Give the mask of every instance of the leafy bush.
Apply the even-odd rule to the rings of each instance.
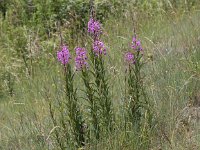
[[[55,28],[51,28],[56,25],[54,24],[57,22],[61,22],[61,26],[62,25],[67,23],[67,28],[76,30],[77,31],[84,29],[90,12],[90,1],[88,0],[51,0],[53,1],[47,0],[49,1],[31,0],[28,1],[24,0],[15,0],[11,2],[3,0],[0,4],[0,9],[3,14],[4,17],[6,17],[6,12],[10,12],[10,16],[9,17],[15,16],[14,20],[18,20],[17,24],[15,25],[36,25],[42,27],[47,30],[51,31],[56,29]],[[115,2],[116,1],[106,1],[108,0],[100,2],[96,2],[94,6],[98,8],[97,14],[97,18],[101,20],[102,21],[106,19],[110,14],[114,13],[113,11],[117,8],[115,7],[120,7],[120,5],[119,1]]]

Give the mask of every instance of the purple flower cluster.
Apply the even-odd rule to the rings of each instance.
[[[58,61],[59,61],[64,65],[66,65],[69,61],[69,60],[71,57],[67,46],[63,45],[60,51],[57,52],[57,57]]]
[[[77,47],[75,48],[76,54],[75,60],[76,66],[76,70],[78,71],[84,69],[84,68],[88,68],[88,64],[87,59],[88,59],[87,56],[87,52],[85,48]]]
[[[93,51],[96,57],[97,56],[106,55],[106,48],[103,42],[99,39],[99,35],[102,34],[101,26],[100,23],[93,18],[90,18],[89,22],[88,23],[88,31],[93,37]]]
[[[135,62],[135,58],[133,53],[129,52],[128,51],[125,55],[125,61],[129,63],[127,64],[134,64]]]
[[[106,55],[106,48],[103,42],[99,40],[98,40],[94,42],[93,45],[93,51],[96,56],[101,56],[102,54]]]
[[[101,26],[99,22],[94,20],[95,19],[91,18],[90,19],[88,23],[88,32],[93,35],[95,36],[99,36],[102,32],[101,30]]]
[[[132,42],[132,46],[131,46],[134,50],[138,51],[142,51],[142,48],[140,40],[137,40],[136,37],[133,37]]]
[[[129,64],[135,64],[136,62],[135,53],[137,52],[141,52],[142,56],[143,55],[143,51],[140,40],[137,40],[136,36],[134,36],[132,40],[132,44],[131,47],[133,50],[133,52],[129,52],[125,53],[125,61]]]

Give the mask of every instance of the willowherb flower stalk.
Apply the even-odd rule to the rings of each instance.
[[[130,118],[129,118],[136,132],[140,134],[139,140],[142,141],[148,145],[150,144],[149,142],[150,136],[149,132],[152,126],[153,117],[152,108],[149,100],[146,94],[145,89],[143,83],[143,78],[141,74],[144,63],[142,60],[144,51],[143,50],[140,40],[138,40],[136,34],[135,35],[132,40],[132,46],[131,44],[132,51],[130,52],[134,54],[135,63],[133,65],[129,65],[127,79],[128,77],[128,90],[129,98],[128,96],[129,101],[128,112]]]
[[[127,73],[128,91],[128,98],[129,102],[128,109],[128,113],[130,117],[130,119],[135,127],[139,128],[140,126],[142,114],[141,109],[142,111],[144,102],[142,102],[141,97],[142,99],[143,88],[141,77],[141,71],[143,64],[143,63],[141,60],[141,59],[143,55],[143,51],[140,40],[137,39],[135,35],[132,40],[132,44],[131,46],[132,50],[128,51],[130,52],[125,53],[125,60],[128,64],[129,65]]]
[[[60,113],[61,118],[60,122],[62,123],[62,126],[65,130],[66,128],[66,123],[68,120],[71,130],[72,128],[74,139],[74,144],[78,147],[84,145],[85,140],[83,130],[83,125],[84,123],[82,115],[79,108],[77,96],[76,89],[74,89],[74,75],[71,68],[69,61],[71,58],[68,47],[65,45],[64,44],[61,48],[61,50],[57,52],[57,57],[58,61],[62,63],[64,67],[65,84],[66,102],[62,102],[58,105],[60,105]],[[85,66],[87,64],[83,61],[87,58],[86,57],[84,49],[78,48],[76,50],[78,56],[82,58],[77,58],[77,65],[78,69],[81,69],[81,64],[83,68],[82,62]],[[66,113],[67,111],[68,113],[69,120],[65,117],[62,115]]]
[[[100,125],[99,110],[98,99],[96,97],[96,92],[94,86],[91,81],[89,72],[86,70],[82,70],[82,78],[84,82],[85,88],[86,97],[89,104],[88,107],[90,111],[92,127],[93,130],[92,130],[95,136],[95,137],[97,141],[100,137]]]
[[[82,72],[82,76],[81,76],[84,82],[85,88],[85,90],[87,101],[89,104],[89,108],[91,117],[91,121],[94,135],[95,135],[96,140],[100,139],[99,138],[99,134],[100,124],[98,115],[99,113],[97,100],[95,96],[95,94],[96,94],[94,89],[93,84],[90,83],[90,75],[88,70],[88,65],[87,58],[88,60],[87,53],[87,52],[85,48],[77,47],[75,49],[76,53],[75,62],[76,66],[76,70]]]
[[[93,65],[94,70],[93,74],[95,78],[95,83],[97,94],[98,103],[100,107],[99,108],[100,116],[102,123],[106,128],[107,130],[111,131],[112,129],[113,116],[112,103],[109,91],[109,85],[108,80],[106,76],[106,72],[105,68],[104,59],[100,56],[106,55],[106,48],[104,44],[100,39],[100,36],[102,33],[101,27],[99,22],[92,18],[91,18],[88,23],[88,31],[92,37],[93,41],[92,40],[93,43],[91,51],[91,57]]]
[[[76,70],[79,71],[85,69],[89,68],[88,67],[88,65],[87,58],[88,60],[87,53],[87,52],[85,48],[77,47],[75,49],[76,53],[75,62],[76,66]]]

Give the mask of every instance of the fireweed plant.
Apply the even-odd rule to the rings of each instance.
[[[66,149],[67,147],[65,140],[71,139],[76,147],[80,147],[85,145],[86,141],[92,144],[94,137],[96,142],[98,141],[106,135],[112,132],[114,128],[113,125],[114,120],[113,107],[111,99],[108,79],[105,67],[106,47],[102,40],[100,38],[103,33],[99,22],[92,18],[88,21],[88,32],[92,38],[92,45],[89,54],[86,49],[82,47],[75,47],[75,65],[76,71],[73,73],[70,62],[71,56],[67,46],[63,45],[60,51],[57,52],[57,58],[59,62],[61,62],[64,71],[65,83],[66,101],[62,102],[59,102],[60,122],[62,129],[67,134],[59,133],[57,129],[55,132],[57,142],[61,149]],[[149,140],[148,132],[149,126],[146,120],[150,120],[150,114],[148,102],[144,90],[142,82],[141,71],[144,64],[142,60],[143,56],[143,50],[140,42],[135,35],[132,40],[131,50],[126,53],[124,57],[127,67],[125,77],[126,100],[127,100],[126,106],[127,114],[125,120],[132,124],[133,130],[139,138],[139,143],[144,143]],[[79,107],[78,102],[77,90],[74,86],[74,74],[80,72],[84,85],[84,91],[86,96],[85,98],[89,107],[89,114],[87,122],[89,129],[89,134],[88,136],[84,130],[84,125],[85,125],[82,114]],[[54,126],[59,126],[51,112],[51,114]],[[69,128],[71,129],[69,134],[67,133]],[[91,64],[89,67],[89,57]],[[70,127],[66,127],[68,123]],[[126,130],[126,124],[125,126],[125,132]]]
[[[93,69],[93,74],[95,79],[95,83],[97,94],[98,103],[100,108],[99,109],[102,126],[103,124],[104,128],[105,126],[107,131],[111,131],[113,127],[112,123],[113,121],[113,115],[112,104],[110,95],[109,91],[108,78],[106,77],[106,73],[104,61],[104,56],[106,56],[106,48],[103,42],[101,41],[100,36],[101,36],[103,32],[101,28],[101,24],[96,20],[94,18],[90,18],[89,22],[88,23],[88,32],[92,38],[92,47],[90,52],[90,56],[94,70]]]
[[[126,53],[125,56],[125,61],[126,61],[128,66],[127,71],[128,91],[129,103],[128,108],[128,112],[130,119],[134,124],[135,125],[140,126],[141,110],[140,111],[141,105],[140,101],[141,91],[141,78],[140,73],[142,65],[141,59],[143,55],[142,52],[143,50],[141,46],[140,41],[136,39],[136,36],[134,36],[132,41],[132,45],[131,46],[132,50]]]
[[[86,99],[89,104],[89,108],[91,117],[92,127],[92,134],[94,133],[96,140],[98,140],[100,136],[98,135],[100,134],[99,131],[100,128],[98,115],[99,113],[98,105],[97,101],[98,102],[95,95],[96,92],[95,91],[92,83],[90,77],[90,71],[87,69],[89,68],[88,63],[88,59],[87,52],[85,48],[78,47],[76,48],[75,49],[76,53],[75,62],[76,66],[76,70],[81,72],[82,74],[82,76],[81,76],[84,83],[86,96]]]
[[[135,35],[132,40],[131,50],[125,54],[124,58],[127,65],[126,73],[125,78],[126,87],[127,91],[126,95],[127,105],[127,111],[129,118],[128,118],[136,132],[140,132],[140,131],[145,132],[142,128],[147,128],[147,126],[144,127],[143,125],[149,125],[152,118],[151,117],[151,112],[149,108],[149,103],[145,94],[143,85],[142,80],[141,71],[144,64],[142,60],[143,56],[143,48],[142,48],[140,40],[138,40],[136,34]],[[142,120],[144,122],[144,120],[148,120],[143,123],[142,124]],[[141,137],[141,132],[140,134]]]
[[[77,147],[83,146],[85,142],[84,131],[83,132],[84,124],[83,117],[82,117],[78,103],[77,99],[77,95],[76,90],[74,87],[74,82],[73,84],[74,78],[74,73],[72,73],[72,69],[70,64],[69,62],[71,58],[69,51],[67,46],[63,45],[61,50],[57,52],[57,57],[58,61],[60,61],[63,67],[65,79],[65,85],[66,101],[64,102],[64,108],[62,105],[60,106],[61,112],[60,110],[61,115],[61,119],[60,120],[63,128],[66,133],[68,131],[64,129],[68,128],[66,126],[67,120],[69,124],[74,137],[74,145]],[[80,69],[82,65],[86,66],[86,64],[82,64],[82,61],[78,58],[77,57],[76,62],[77,69]],[[68,118],[70,119],[66,120],[65,118],[66,118],[64,115],[67,110]],[[82,51],[78,50],[76,51],[80,53],[81,56]]]

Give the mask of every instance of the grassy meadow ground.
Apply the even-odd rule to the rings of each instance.
[[[117,126],[116,132],[107,139],[103,139],[98,145],[99,150],[105,149],[110,150],[132,150],[135,144],[134,137],[125,138],[124,133],[120,131],[123,113],[120,109],[123,101],[124,93],[124,74],[125,70],[124,57],[124,53],[129,49],[133,33],[133,26],[136,26],[136,31],[141,41],[144,51],[144,60],[146,63],[142,71],[145,76],[143,80],[148,97],[151,102],[155,118],[155,127],[150,136],[151,144],[150,149],[155,150],[166,150],[170,149],[177,150],[196,150],[200,149],[200,121],[189,114],[189,120],[187,114],[183,116],[184,111],[192,102],[196,98],[200,101],[200,75],[200,10],[193,10],[189,12],[164,12],[151,16],[147,15],[143,12],[133,13],[128,11],[123,17],[115,18],[110,18],[104,22],[104,33],[103,38],[108,50],[106,61],[113,102],[115,107]],[[59,41],[59,33],[52,33],[52,38],[43,41],[36,32],[28,32],[26,26],[16,29],[7,22],[0,18],[0,74],[2,78],[0,88],[0,149],[4,150],[8,149],[12,150],[45,149],[56,149],[51,139],[53,126],[49,114],[48,103],[46,99],[47,95],[51,101],[63,97],[57,89],[62,89],[62,73],[60,64],[56,61],[56,53]],[[32,51],[34,58],[32,64],[32,76],[29,76],[25,68],[22,60],[12,56],[16,55],[15,50],[15,37],[24,34],[28,42],[30,39],[29,47]],[[75,83],[81,88],[81,84],[79,84],[79,74],[77,74]],[[83,41],[87,43],[84,37],[77,40],[79,44]],[[139,149],[139,145],[134,149]],[[73,49],[72,44],[69,48]],[[82,110],[85,107],[83,103]],[[186,123],[182,121],[186,119]],[[11,94],[13,89],[13,95]]]

